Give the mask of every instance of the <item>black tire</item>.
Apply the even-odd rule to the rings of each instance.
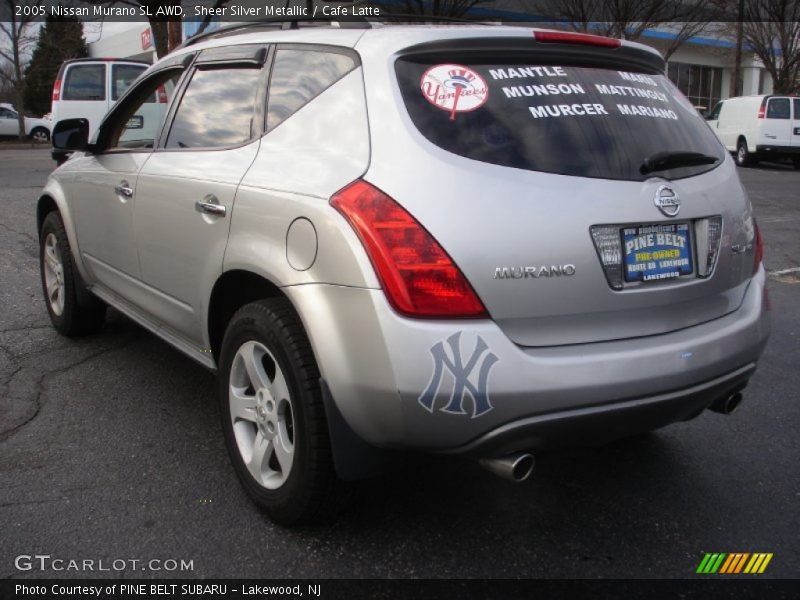
[[[737,165],[741,167],[748,167],[753,166],[758,162],[756,157],[748,150],[746,140],[739,140],[735,157]]]
[[[50,141],[50,132],[46,128],[42,127],[36,127],[31,131],[30,136],[30,140],[40,143],[46,143]]]
[[[102,327],[106,312],[106,305],[83,289],[83,283],[74,264],[70,246],[60,214],[56,211],[52,211],[45,217],[39,234],[40,246],[40,274],[45,302],[50,319],[55,329],[64,336],[73,337],[96,332]],[[51,235],[57,245],[60,264],[61,306],[57,306],[48,290],[45,253]]]
[[[794,157],[793,159],[793,163],[795,170],[800,170],[800,157]]]
[[[275,522],[282,525],[299,525],[322,521],[341,509],[347,488],[336,478],[319,380],[320,375],[309,341],[298,316],[289,302],[282,298],[272,298],[248,304],[236,312],[227,327],[220,353],[219,397],[223,430],[227,448],[234,468],[249,497]],[[277,479],[285,478],[276,489],[265,488],[265,481],[258,481],[247,467],[234,430],[234,419],[231,415],[231,385],[235,382],[231,375],[237,353],[250,342],[254,342],[264,347],[269,354],[262,359],[265,373],[272,372],[270,398],[274,392],[275,373],[278,366],[285,379],[291,405],[293,457],[287,476],[280,467]],[[267,437],[264,423],[250,423],[245,419],[243,425],[236,419],[239,435],[252,426],[250,435]],[[255,395],[255,388],[248,388],[249,393]],[[237,363],[237,372],[241,372],[241,363]],[[280,400],[275,392],[276,405]],[[274,451],[267,464],[275,457]]]

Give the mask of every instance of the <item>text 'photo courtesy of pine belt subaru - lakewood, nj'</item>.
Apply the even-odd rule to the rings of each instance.
[[[770,335],[761,238],[732,159],[695,109],[665,77],[663,57],[645,46],[606,38],[517,27],[408,25],[279,28],[252,24],[195,38],[148,69],[115,104],[90,140],[85,119],[61,120],[54,129],[54,146],[74,154],[48,180],[37,209],[43,290],[54,327],[68,337],[97,330],[112,306],[218,374],[222,424],[233,467],[250,497],[278,523],[294,524],[328,517],[352,487],[344,482],[372,475],[401,451],[456,454],[473,459],[507,479],[523,480],[533,469],[533,453],[547,448],[609,441],[696,417],[706,410],[733,411]]]

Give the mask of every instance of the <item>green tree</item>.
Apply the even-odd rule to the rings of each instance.
[[[62,61],[88,56],[88,50],[83,34],[82,24],[78,18],[61,18],[47,17],[44,25],[39,31],[38,41],[26,70],[26,84],[24,94],[26,110],[39,115],[50,112],[52,88]]]

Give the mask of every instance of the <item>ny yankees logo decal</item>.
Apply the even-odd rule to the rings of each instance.
[[[457,332],[446,339],[451,356],[448,355],[444,342],[440,341],[430,349],[434,364],[433,375],[427,387],[417,400],[429,412],[433,413],[435,400],[447,368],[453,380],[453,386],[449,402],[439,410],[452,414],[467,414],[464,408],[466,392],[472,399],[472,418],[478,417],[492,410],[488,390],[488,379],[491,368],[499,361],[497,356],[489,350],[484,340],[479,335],[471,355],[465,364],[462,359],[460,344],[461,332]],[[477,382],[473,382],[472,373],[477,369]]]

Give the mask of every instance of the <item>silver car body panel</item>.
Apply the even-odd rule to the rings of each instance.
[[[177,54],[236,43],[317,43],[355,48],[363,63],[261,139],[239,149],[210,152],[157,152],[137,158],[75,157],[53,173],[45,189],[61,209],[77,263],[88,285],[101,297],[200,362],[213,369],[209,346],[209,299],[220,274],[247,270],[275,284],[291,300],[305,326],[323,377],[343,418],[360,437],[377,446],[445,451],[467,448],[513,424],[553,413],[607,405],[634,398],[659,398],[749,368],[758,358],[769,335],[763,267],[753,276],[752,210],[730,160],[702,175],[672,182],[683,200],[679,220],[723,216],[722,250],[713,276],[613,291],[606,280],[588,229],[593,225],[668,222],[653,204],[653,195],[663,179],[629,182],[559,176],[490,165],[451,154],[427,141],[407,116],[394,73],[394,59],[407,46],[450,37],[531,37],[530,28],[460,27],[391,27],[369,31],[324,29],[262,32],[215,39],[180,50]],[[344,217],[329,205],[331,195],[358,178],[365,178],[401,204],[429,230],[460,267],[488,309],[491,319],[437,320],[404,318],[391,309],[362,243]],[[497,266],[575,264],[574,276],[546,279],[494,280]],[[213,191],[229,214],[217,221],[193,210],[194,203]],[[136,194],[129,208],[108,193],[121,174],[135,178]],[[623,41],[624,45],[653,54],[647,47]],[[116,240],[128,245],[98,251]],[[122,232],[117,240],[108,235],[115,227]]]

